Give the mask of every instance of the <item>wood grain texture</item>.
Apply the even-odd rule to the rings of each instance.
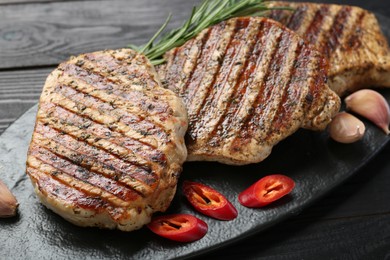
[[[23,68],[27,67],[55,65],[72,55],[104,48],[120,48],[131,42],[142,43],[161,25],[169,11],[176,10],[172,25],[178,25],[187,15],[195,0],[97,1],[71,1],[73,2],[42,0],[0,0],[0,33],[0,69],[7,69],[0,72],[0,132],[26,110],[36,103],[47,75],[54,67],[13,70],[9,68]],[[390,148],[388,145],[383,152],[355,176],[299,215],[237,244],[222,248],[208,256],[213,259],[373,259],[390,259],[390,193],[388,189],[390,182],[390,166],[387,162],[390,155]],[[347,0],[342,3],[357,5],[384,15],[390,16],[390,5],[388,1],[378,0]],[[341,3],[336,0],[311,0],[315,2]],[[204,256],[199,259],[208,259]]]
[[[13,5],[7,5],[0,8],[1,21],[0,26],[0,69],[9,68],[15,68],[48,65],[55,65],[73,55],[105,49],[119,48],[126,47],[129,43],[140,44],[145,43],[158,29],[162,25],[169,13],[175,11],[170,27],[179,26],[189,14],[196,0],[155,0],[133,1],[100,1],[56,2],[43,4]]]
[[[390,243],[390,214],[377,216],[361,217],[350,219],[336,220],[323,220],[315,219],[308,221],[290,220],[239,243],[203,257],[203,259],[242,259],[248,260],[255,259],[271,260],[272,259],[338,259],[388,259],[390,255],[389,247]]]
[[[45,80],[47,76],[53,68],[45,68],[43,69],[17,70],[11,71],[0,71],[0,134],[14,121],[31,107],[38,102]]]
[[[1,21],[0,26],[0,69],[39,66],[55,65],[72,55],[104,49],[125,47],[130,43],[141,44],[147,41],[162,24],[170,11],[174,13],[170,27],[179,26],[188,15],[193,5],[200,2],[199,0],[149,0],[139,1],[135,0],[127,1],[53,1],[46,0],[36,3],[20,0],[29,4],[4,5],[0,10]],[[381,4],[375,1],[367,4],[367,8],[386,15],[390,12],[390,8],[379,8]],[[347,0],[345,4],[359,5],[360,1]],[[19,0],[3,0],[3,3],[17,3]]]
[[[20,4],[40,3],[57,2],[62,2],[79,1],[83,1],[81,0],[0,0],[0,5]]]

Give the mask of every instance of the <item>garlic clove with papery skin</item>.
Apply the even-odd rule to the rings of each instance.
[[[355,142],[359,140],[364,136],[365,130],[365,126],[363,122],[354,116],[348,113],[344,112],[340,112],[334,117],[329,125],[328,130],[331,138],[336,141],[342,143],[351,143]]]
[[[369,120],[382,129],[387,135],[390,133],[389,129],[390,119],[390,110],[389,105],[385,98],[381,94],[376,91],[368,89],[364,89],[353,93],[345,98],[345,101],[347,109]]]
[[[16,211],[18,204],[17,200],[11,192],[4,183],[0,180],[0,218],[11,217],[16,215]]]

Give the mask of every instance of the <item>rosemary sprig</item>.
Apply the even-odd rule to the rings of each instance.
[[[129,45],[128,47],[138,51],[142,53],[148,57],[154,65],[160,64],[164,62],[163,55],[168,51],[174,48],[182,45],[187,41],[194,37],[206,28],[223,21],[234,17],[247,16],[258,16],[262,15],[264,11],[271,10],[266,7],[263,0],[203,0],[201,4],[193,9],[189,19],[185,22],[181,28],[178,28],[166,33],[161,37],[157,39],[165,29],[171,18],[171,13],[165,22],[152,38],[145,45],[141,46]]]

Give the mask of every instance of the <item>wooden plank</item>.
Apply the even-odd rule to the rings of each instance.
[[[225,259],[227,255],[229,259],[241,259],[244,254],[246,259],[319,259],[388,259],[390,256],[390,214],[378,215],[380,216],[362,217],[348,219],[321,221],[314,219],[311,221],[303,221],[289,220],[236,244],[232,245],[204,257],[206,259]]]
[[[46,68],[44,69],[40,69],[8,71],[0,71],[0,134],[13,122],[31,107],[37,103],[45,80],[47,76],[53,68]]]
[[[17,4],[22,4],[39,3],[57,2],[62,2],[79,1],[83,1],[81,0],[0,0],[0,5]]]
[[[58,2],[42,4],[14,5],[5,5],[0,8],[0,69],[9,68],[55,65],[66,59],[71,55],[105,49],[126,47],[129,43],[140,44],[145,43],[163,23],[170,12],[174,14],[170,28],[181,25],[188,16],[197,0],[161,0],[127,1],[98,1]]]
[[[124,47],[131,43],[140,44],[146,42],[163,23],[169,12],[174,14],[170,27],[179,26],[188,16],[193,5],[200,2],[200,0],[157,0],[131,1],[119,0],[117,1],[87,1],[42,3],[22,5],[6,5],[0,8],[1,21],[0,26],[0,69],[53,65],[57,64],[71,55],[109,48],[119,48]],[[369,5],[372,9],[385,14],[390,11],[381,9],[377,0],[376,5]],[[347,4],[360,3],[350,0],[344,2]]]

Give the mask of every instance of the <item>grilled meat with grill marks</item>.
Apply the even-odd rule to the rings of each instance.
[[[166,55],[167,63],[158,67],[158,72],[164,85],[184,98],[189,118],[189,128],[186,139],[189,156],[187,160],[191,161],[200,160],[218,161],[223,163],[239,165],[260,162],[269,155],[273,146],[302,127],[308,129],[323,130],[340,107],[340,98],[326,85],[327,60],[295,33],[275,21],[265,18],[234,18],[206,29],[195,38],[181,46],[170,51]]]
[[[287,2],[270,2],[269,7],[279,7],[284,6],[293,8],[296,11],[284,10],[274,10],[270,12],[269,17],[278,21],[290,28],[316,46],[316,48],[328,58],[330,62],[328,86],[341,96],[349,93],[361,88],[365,88],[375,86],[390,87],[390,52],[386,38],[382,33],[374,14],[358,7],[346,6],[331,4],[297,3]]]
[[[174,196],[178,177],[187,154],[184,142],[184,136],[187,126],[187,116],[183,102],[171,91],[163,88],[153,67],[144,56],[127,49],[96,52],[74,57],[61,65],[48,76],[41,97],[34,132],[28,153],[27,172],[41,201],[49,208],[74,224],[82,226],[92,226],[129,231],[139,228],[149,222],[153,212],[166,210]]]

